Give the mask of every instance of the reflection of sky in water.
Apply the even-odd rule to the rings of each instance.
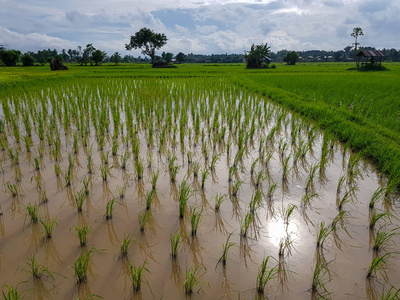
[[[283,218],[278,218],[276,219],[271,220],[267,223],[267,227],[269,240],[274,246],[279,247],[279,245],[280,241],[285,239],[288,235],[289,236],[291,240],[296,240],[300,238],[300,234],[299,225],[296,219],[289,222],[289,224],[285,224]]]

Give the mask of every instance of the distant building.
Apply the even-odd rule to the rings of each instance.
[[[381,51],[377,50],[360,50],[356,55],[356,59],[357,65],[359,65],[361,61],[361,66],[371,64],[373,65],[378,63],[381,64],[385,56]]]

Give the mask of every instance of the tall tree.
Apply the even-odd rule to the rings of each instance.
[[[98,49],[93,51],[91,56],[91,60],[95,62],[95,65],[101,65],[102,61],[103,61],[107,54],[105,52]]]
[[[142,54],[150,56],[153,65],[155,61],[155,49],[159,49],[167,43],[167,37],[162,33],[155,33],[150,29],[146,28],[142,28],[137,32],[130,39],[130,43],[125,45],[127,51],[128,50],[136,49],[141,48]]]
[[[287,63],[289,65],[295,65],[298,60],[299,60],[299,56],[297,52],[294,51],[290,51],[292,52],[287,53],[284,58],[283,61]]]
[[[115,52],[110,58],[111,63],[112,62],[116,62],[115,63],[117,66],[118,64],[122,59],[121,56],[119,52]]]
[[[355,38],[354,48],[354,52],[357,53],[358,48],[359,44],[358,41],[358,37],[365,35],[363,33],[363,32],[362,28],[358,27],[354,28],[353,29],[353,33],[352,31],[351,36]]]

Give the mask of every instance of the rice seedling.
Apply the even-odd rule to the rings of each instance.
[[[16,197],[19,196],[20,192],[20,186],[16,184],[10,184],[8,181],[6,184],[5,182],[6,191],[10,193],[12,197]]]
[[[185,211],[191,192],[190,184],[189,186],[186,182],[186,180],[183,180],[179,187],[179,217],[183,219]]]
[[[229,168],[229,174],[228,181],[231,182],[233,178],[233,175],[236,174],[236,173],[238,169],[236,166],[232,166],[230,167]]]
[[[331,279],[329,270],[329,266],[330,262],[326,262],[325,260],[321,258],[321,256],[318,251],[317,259],[315,267],[313,274],[311,287],[311,291],[316,294],[320,297],[326,299],[326,298],[330,298],[330,294],[332,294],[327,291],[326,285]],[[328,275],[328,278],[325,277]]]
[[[10,285],[3,284],[3,288],[2,293],[4,300],[18,300],[23,299],[23,298],[20,293],[17,289],[17,287],[15,288],[12,286],[8,286]],[[5,287],[9,290],[5,291],[4,291],[4,287]]]
[[[60,177],[61,173],[61,169],[59,164],[55,164],[54,167],[55,175],[58,179]]]
[[[369,267],[368,268],[366,277],[369,278],[375,277],[378,272],[381,271],[385,270],[389,258],[392,254],[393,253],[389,252],[385,254],[384,255],[373,258],[373,259]]]
[[[277,266],[272,267],[268,269],[268,262],[271,257],[272,256],[266,256],[268,257],[264,258],[261,264],[259,271],[258,270],[257,280],[256,284],[257,292],[263,294],[266,286],[268,283],[270,281],[277,275],[279,271]]]
[[[213,155],[211,160],[210,169],[211,171],[215,171],[217,162],[218,162],[219,156],[220,155]]]
[[[337,194],[340,194],[341,191],[344,183],[346,179],[346,176],[344,175],[342,176],[341,176],[338,182],[337,189]]]
[[[94,173],[93,172],[93,164],[92,155],[90,155],[92,154],[88,155],[87,160],[87,172],[90,174]]]
[[[133,290],[137,292],[140,290],[143,278],[143,275],[144,271],[150,272],[149,271],[145,266],[147,262],[145,260],[144,263],[140,266],[137,267],[131,262],[129,267],[128,274],[130,278],[132,281]]]
[[[125,152],[121,159],[121,168],[125,170],[127,166],[128,156],[128,152]]]
[[[222,203],[223,202],[227,199],[226,194],[219,195],[218,192],[215,197],[215,210],[217,211],[219,210]]]
[[[283,164],[282,175],[282,181],[285,182],[287,181],[287,177],[290,170],[289,164],[290,156],[290,155],[284,160]]]
[[[38,220],[39,209],[36,203],[32,207],[32,205],[29,201],[26,207],[27,212],[30,218],[32,223],[36,223]]]
[[[289,238],[291,237],[287,236],[285,239],[281,239],[279,243],[279,250],[278,252],[279,256],[283,257],[284,256],[286,251],[290,253],[290,250],[292,245],[294,241]]]
[[[40,223],[42,224],[44,229],[45,229],[45,234],[46,238],[50,239],[52,237],[52,233],[54,226],[58,223],[56,222],[57,216],[55,219],[51,220],[48,218],[45,220],[40,219]]]
[[[303,197],[302,196],[301,203],[303,207],[307,207],[311,202],[313,198],[318,198],[319,196],[319,194],[318,193],[314,193],[309,191],[307,191]]]
[[[389,242],[391,242],[393,237],[400,235],[399,228],[399,227],[387,231],[383,230],[386,228],[382,227],[377,232],[374,241],[373,250],[377,252],[386,247]]]
[[[176,258],[177,256],[180,243],[182,237],[179,233],[173,234],[171,232],[170,236],[171,252],[171,254],[172,258]]]
[[[197,207],[193,207],[190,211],[191,215],[190,219],[191,227],[192,228],[191,231],[192,236],[196,236],[200,220],[201,220],[201,215],[203,211],[203,206],[199,212],[196,211]]]
[[[373,210],[372,214],[370,216],[370,221],[369,228],[372,230],[379,219],[387,218],[391,217],[391,214],[387,212],[378,213],[376,210]]]
[[[131,235],[126,236],[124,233],[124,238],[122,242],[121,241],[120,250],[120,256],[122,257],[126,257],[128,255],[128,251],[130,244],[133,239],[133,236]]]
[[[242,181],[238,180],[240,181],[235,181],[232,186],[232,191],[231,193],[233,197],[236,197],[238,194],[240,188],[243,183],[243,181]]]
[[[89,186],[90,182],[90,179],[85,176],[84,176],[82,180],[83,186],[83,192],[85,195],[89,195],[90,194],[90,190]]]
[[[110,170],[114,168],[112,165],[110,168],[108,164],[104,164],[100,166],[101,178],[102,176],[103,182],[107,182],[108,180],[108,176],[110,176]]]
[[[19,153],[17,149],[15,149],[15,151],[11,148],[8,149],[9,152],[8,152],[10,159],[14,165],[18,165],[19,163]]]
[[[138,217],[138,218],[140,230],[142,232],[144,232],[145,228],[145,226],[147,223],[150,217],[149,218],[149,214],[147,210],[146,210],[139,212]]]
[[[114,137],[112,144],[112,156],[116,156],[118,151],[118,145],[119,147],[118,140],[115,138]]]
[[[28,136],[24,136],[24,141],[27,154],[28,153],[32,152],[31,151],[31,141],[29,137]]]
[[[153,172],[151,180],[152,188],[152,190],[155,190],[156,188],[157,183],[159,176],[159,170],[156,171],[158,172]],[[176,177],[176,174],[175,175]]]
[[[41,161],[40,157],[35,157],[34,160],[33,165],[36,171],[39,171],[40,169],[40,159]]]
[[[266,178],[265,172],[262,170],[260,171],[259,171],[255,177],[254,183],[257,188],[259,188],[260,187],[262,183]]]
[[[270,182],[269,185],[268,191],[267,193],[267,197],[269,201],[270,199],[270,202],[273,198],[273,196],[277,188],[277,184],[273,182]]]
[[[193,293],[193,290],[196,285],[200,283],[200,279],[206,272],[206,268],[204,267],[200,268],[199,266],[189,268],[186,272],[185,279],[183,286],[185,293],[189,295]],[[201,271],[204,270],[203,274]]]
[[[144,195],[146,203],[146,210],[150,210],[152,202],[154,197],[155,191],[153,188],[150,192],[148,192]]]
[[[400,297],[400,289],[397,290],[393,287],[391,287],[387,292],[386,294],[382,294],[382,300],[398,300]]]
[[[91,228],[89,225],[85,225],[81,227],[77,226],[74,227],[75,230],[80,242],[80,246],[83,247],[86,245],[87,241],[87,237],[89,232],[90,232]]]
[[[193,152],[189,151],[187,153],[187,158],[188,164],[192,164],[192,153]]]
[[[352,200],[350,195],[353,191],[353,188],[351,189],[345,193],[341,200],[339,200],[338,205],[338,210],[341,211],[342,211],[343,207],[343,205],[351,201]]]
[[[240,235],[243,237],[247,237],[248,231],[251,223],[253,222],[254,216],[252,213],[248,212],[245,216],[246,217],[242,218],[240,226]]]
[[[259,160],[259,158],[256,159],[252,162],[250,170],[250,174],[253,175],[254,173],[255,168]]]
[[[65,182],[67,187],[70,186],[71,186],[72,174],[71,169],[69,166],[68,168],[65,174],[64,173]]]
[[[333,228],[337,229],[340,222],[341,226],[343,228],[344,222],[348,217],[349,213],[345,211],[340,211],[335,217],[332,221],[331,226]]]
[[[72,267],[74,270],[76,281],[79,284],[86,283],[87,281],[87,273],[89,268],[89,264],[90,258],[93,252],[94,252],[94,248],[91,248],[91,249],[87,251],[82,249],[81,253],[78,259],[74,261]]]
[[[235,246],[235,243],[230,242],[230,239],[232,235],[232,233],[230,233],[225,243],[221,245],[223,246],[223,252],[221,257],[219,259],[217,263],[217,266],[220,263],[222,263],[225,267],[229,249],[234,246]]]
[[[134,166],[136,173],[138,181],[139,179],[140,181],[143,177],[144,169],[142,161],[139,159],[135,160],[135,162]]]
[[[115,198],[112,199],[107,202],[106,209],[105,218],[107,219],[111,219],[113,214],[114,208]]]
[[[175,183],[176,181],[176,177],[180,167],[178,166],[173,166],[170,170],[169,168],[170,175],[170,179],[172,183]]]
[[[203,190],[205,186],[205,182],[207,178],[210,173],[211,172],[207,169],[204,169],[202,172],[201,187]]]
[[[250,213],[254,214],[258,208],[262,205],[262,194],[261,190],[257,189],[252,195],[252,197],[250,203],[249,202]]]
[[[85,193],[83,190],[75,193],[75,197],[74,197],[78,212],[82,212],[82,210],[83,204],[86,198]]]
[[[314,191],[314,180],[316,172],[319,166],[317,165],[313,165],[310,167],[310,171],[306,181],[305,192],[306,190],[306,194],[309,190]]]
[[[317,247],[323,247],[323,245],[325,241],[329,236],[331,232],[336,228],[331,226],[326,226],[324,222],[321,222],[317,230],[317,241],[316,243]]]
[[[192,165],[192,169],[193,175],[195,178],[198,177],[198,174],[200,170],[201,165],[200,164],[198,161],[193,161]]]
[[[379,187],[374,193],[370,200],[369,207],[371,209],[373,209],[376,203],[384,194],[385,188],[383,187]]]
[[[297,206],[291,203],[286,207],[287,208],[282,207],[282,215],[285,225],[286,223],[287,227],[290,221],[293,216],[295,209],[297,209]]]

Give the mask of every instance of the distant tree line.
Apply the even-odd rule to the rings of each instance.
[[[150,63],[151,59],[141,56],[135,57],[131,55],[126,55],[122,56],[119,52],[109,55],[103,51],[95,48],[93,44],[89,44],[84,48],[80,46],[75,49],[63,49],[59,52],[55,49],[46,49],[35,52],[29,51],[23,54],[20,50],[6,49],[5,46],[0,45],[0,65],[13,66],[20,64],[26,66],[49,63],[54,58],[60,58],[63,62],[76,63],[82,65],[100,65],[105,62],[117,63]],[[338,62],[353,61],[355,53],[353,46],[347,46],[343,50],[335,51],[314,50],[298,51],[280,50],[276,52],[270,51],[269,56],[272,62],[288,62],[289,58],[298,55],[297,61],[302,62],[322,62],[327,61]],[[154,58],[155,62],[160,61],[180,63],[188,62],[193,63],[240,63],[244,62],[245,54],[213,54],[209,55],[203,54],[195,54],[191,53],[185,54],[182,51],[175,55],[170,52],[162,52],[161,56],[155,55]],[[400,62],[400,50],[392,48],[388,49],[380,49],[385,55],[385,61]],[[365,50],[376,50],[372,47],[364,47]]]

